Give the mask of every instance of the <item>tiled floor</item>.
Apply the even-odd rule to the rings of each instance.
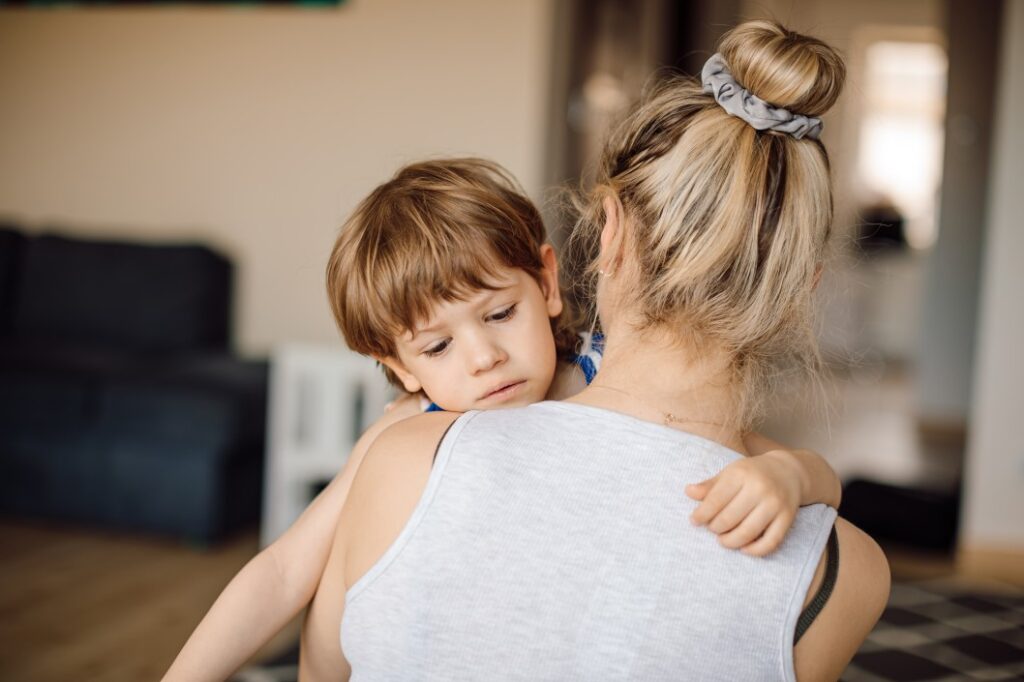
[[[971,593],[944,583],[897,584],[893,586],[888,608],[842,678],[846,682],[878,682],[978,680],[1024,680],[1024,593]]]

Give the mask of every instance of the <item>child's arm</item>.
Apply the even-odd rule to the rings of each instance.
[[[250,658],[310,601],[317,587],[330,550],[337,520],[359,465],[376,436],[390,425],[420,411],[417,398],[411,397],[399,401],[360,437],[342,470],[283,535],[248,562],[225,588],[188,640],[163,678],[164,682],[214,680],[225,680]]]
[[[755,432],[750,432],[744,435],[744,446],[752,456],[760,457],[766,455],[784,460],[788,460],[795,464],[800,475],[801,487],[800,506],[822,503],[837,509],[841,501],[842,489],[840,480],[826,460],[815,451],[804,449],[790,449],[766,436]]]
[[[841,485],[833,470],[821,456],[809,450],[789,450],[760,434],[750,433],[744,437],[744,445],[752,456],[732,463],[712,478],[686,488],[687,495],[702,502],[691,516],[695,524],[704,525],[717,534],[722,545],[755,556],[766,556],[779,546],[794,521],[798,507],[820,502],[838,508],[841,495]]]

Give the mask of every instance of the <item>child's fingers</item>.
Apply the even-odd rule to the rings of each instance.
[[[783,514],[776,517],[771,523],[761,537],[750,544],[742,548],[742,552],[749,555],[760,557],[767,556],[776,550],[782,542],[792,523],[794,517],[787,514]]]
[[[692,522],[697,525],[703,525],[707,523],[717,515],[739,491],[741,484],[730,477],[718,478],[704,496],[703,500],[691,516]]]
[[[740,524],[727,533],[720,535],[719,540],[723,546],[733,549],[738,549],[748,545],[762,535],[772,522],[774,517],[772,511],[764,505],[757,505],[743,520]]]
[[[742,523],[752,512],[759,505],[757,497],[747,494],[742,488],[717,515],[707,523],[708,529],[717,534],[721,534],[731,531]]]
[[[690,484],[685,487],[685,491],[686,495],[697,501],[702,501],[707,493],[714,484],[715,478],[711,478],[696,484]]]

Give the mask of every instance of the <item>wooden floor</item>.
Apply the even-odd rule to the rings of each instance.
[[[254,528],[212,549],[198,549],[159,539],[0,519],[0,680],[15,682],[66,682],[78,679],[93,682],[136,682],[159,679],[199,620],[225,585],[257,550],[257,534]],[[296,635],[295,625],[267,648],[265,656]]]

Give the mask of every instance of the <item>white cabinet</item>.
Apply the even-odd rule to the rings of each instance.
[[[290,526],[316,494],[319,485],[332,479],[342,467],[358,437],[382,412],[393,394],[383,374],[374,361],[345,349],[289,344],[275,350],[271,359],[269,394],[267,448],[264,479],[263,507],[260,537],[262,547],[268,545]]]

